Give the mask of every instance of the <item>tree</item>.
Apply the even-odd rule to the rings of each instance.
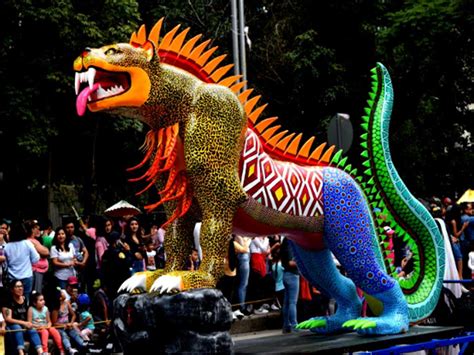
[[[134,1],[66,1],[7,1],[0,4],[1,28],[0,71],[2,82],[0,94],[3,102],[0,106],[2,151],[10,152],[4,161],[4,180],[1,187],[3,195],[10,204],[1,207],[28,213],[38,213],[38,205],[46,205],[44,189],[50,182],[48,176],[54,181],[73,181],[83,185],[91,181],[91,166],[90,137],[94,137],[96,126],[92,121],[83,120],[79,122],[74,113],[74,103],[72,62],[82,48],[119,40],[126,40],[139,21],[138,4]],[[84,176],[84,182],[77,176]]]
[[[392,122],[393,152],[395,165],[400,168],[408,185],[414,187],[419,194],[428,195],[436,192],[452,195],[456,192],[460,193],[473,184],[472,166],[474,155],[472,147],[473,119],[474,111],[468,107],[472,104],[474,75],[472,26],[474,26],[474,14],[469,9],[471,1],[458,0],[458,1],[437,0],[433,1],[406,1],[396,10],[386,15],[386,24],[377,34],[377,45],[378,53],[383,62],[387,64],[394,78],[396,120]]]

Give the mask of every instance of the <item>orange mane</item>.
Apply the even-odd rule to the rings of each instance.
[[[130,39],[130,44],[137,47],[143,46],[148,42],[152,42],[160,59],[160,63],[165,63],[187,71],[204,82],[226,86],[237,95],[245,110],[248,121],[248,128],[253,130],[260,138],[265,151],[274,158],[299,164],[313,166],[327,165],[331,160],[335,147],[326,148],[327,142],[323,143],[311,150],[315,136],[311,137],[300,146],[302,134],[296,135],[287,131],[277,132],[282,127],[275,123],[279,118],[271,117],[257,121],[267,104],[256,106],[261,96],[252,96],[253,89],[248,89],[239,94],[246,82],[240,81],[241,75],[225,76],[234,64],[220,66],[221,62],[226,58],[226,54],[211,58],[218,47],[213,47],[204,51],[210,42],[210,39],[197,44],[202,35],[197,35],[185,42],[185,38],[190,29],[188,28],[178,33],[180,25],[175,27],[160,39],[160,33],[163,21],[163,17],[154,26],[147,37],[145,26],[141,26],[138,31],[133,33]],[[159,192],[163,199],[158,202],[144,207],[149,213],[164,202],[177,199],[177,207],[173,214],[163,226],[169,225],[174,220],[184,215],[192,204],[192,192],[184,170],[173,167],[179,149],[178,126],[169,127],[149,132],[144,143],[145,157],[141,163],[128,170],[134,170],[143,166],[146,162],[151,161],[150,167],[144,175],[131,181],[145,180],[149,183],[139,194],[151,187],[162,173],[169,172],[168,178],[165,188]]]

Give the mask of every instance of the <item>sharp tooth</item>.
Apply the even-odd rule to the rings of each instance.
[[[80,81],[81,83],[84,82],[84,74],[82,71],[80,74]]]
[[[107,94],[105,90],[99,85],[99,87],[97,91],[97,98],[99,99],[105,97]]]
[[[94,85],[94,81],[96,73],[96,69],[92,68],[89,68],[87,72],[88,81],[89,85],[89,88],[92,89]]]
[[[79,91],[80,85],[80,74],[76,72],[75,75],[75,92],[77,96]]]

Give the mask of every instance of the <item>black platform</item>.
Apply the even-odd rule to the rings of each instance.
[[[353,333],[339,335],[327,336],[318,335],[308,331],[303,331],[296,333],[286,334],[282,334],[280,330],[257,332],[250,334],[233,335],[235,353],[301,353],[308,352],[322,354],[337,354],[350,353],[360,351],[370,351],[384,349],[397,345],[406,344],[415,344],[429,341],[435,339],[447,339],[457,336],[463,331],[463,327],[413,326],[408,333],[396,335],[366,337]]]

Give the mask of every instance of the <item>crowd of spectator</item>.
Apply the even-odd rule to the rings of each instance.
[[[448,197],[441,199],[434,196],[430,202],[430,207],[432,214],[436,219],[438,223],[442,223],[441,230],[446,230],[449,236],[451,249],[455,260],[459,279],[469,280],[473,279],[474,269],[474,212],[472,207],[473,203],[469,202],[464,202],[460,204],[456,204]],[[462,289],[464,293],[469,292],[463,285]]]
[[[48,338],[53,340],[61,354],[83,351],[92,346],[103,347],[113,334],[109,330],[113,304],[119,286],[135,272],[164,268],[164,232],[154,221],[145,225],[136,217],[116,219],[95,216],[87,219],[65,219],[62,225],[53,230],[51,222],[32,219],[15,223],[4,219],[0,225],[0,305],[2,310],[0,332],[7,332],[7,349],[23,355],[25,339],[41,354],[47,354]]]
[[[50,221],[27,220],[15,225],[5,219],[0,225],[0,299],[2,310],[0,317],[0,334],[9,329],[8,344],[19,353],[23,353],[25,337],[40,354],[47,353],[48,338],[52,338],[61,353],[73,353],[85,349],[93,339],[102,344],[111,336],[109,320],[112,314],[113,301],[121,284],[136,272],[164,268],[166,260],[164,247],[165,231],[160,228],[158,223],[145,223],[134,217],[119,219],[93,217],[88,219],[67,219],[54,231]],[[299,273],[287,238],[278,235],[254,238],[232,235],[228,245],[228,255],[225,261],[225,273],[217,285],[233,306],[233,319],[281,311],[283,333],[294,332],[298,321],[314,316],[324,316],[334,312],[331,300],[310,285]],[[448,198],[432,198],[429,207],[438,224],[442,222],[448,234],[458,273],[459,279],[474,279],[474,216],[471,203],[455,204]],[[412,254],[406,244],[398,238],[388,224],[384,229],[387,239],[388,258],[397,271],[399,277],[408,277],[413,268]],[[184,269],[191,271],[199,269],[201,255],[198,237],[188,256]],[[464,286],[462,292],[469,292]]]

